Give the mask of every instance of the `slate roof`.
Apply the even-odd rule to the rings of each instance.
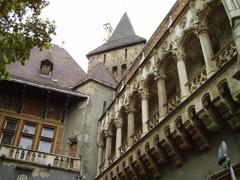
[[[114,88],[116,87],[117,83],[117,81],[113,78],[112,74],[108,71],[103,62],[100,62],[96,64],[93,69],[86,74],[85,77],[74,86],[75,88],[79,86],[85,82],[89,80],[93,80],[101,83],[111,87]]]
[[[117,48],[134,44],[141,43],[145,43],[146,41],[147,40],[135,34],[135,32],[128,16],[127,13],[124,13],[119,23],[112,34],[109,40],[105,43],[87,54],[87,58],[88,57],[92,55],[107,51]]]
[[[55,88],[67,90],[71,90],[71,87],[82,79],[83,79],[86,73],[82,69],[74,60],[66,50],[56,45],[53,45],[52,48],[41,51],[34,47],[31,51],[30,57],[24,66],[17,63],[11,64],[7,67],[10,74],[10,78],[16,79],[33,83]],[[53,69],[50,77],[45,77],[40,75],[40,71],[41,61],[47,60],[47,59],[53,63]]]

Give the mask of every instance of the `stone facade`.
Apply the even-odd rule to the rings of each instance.
[[[203,1],[199,0],[189,1],[177,1],[167,16],[139,54],[132,65],[117,86],[117,94],[113,102],[99,120],[98,141],[98,174],[96,179],[194,179],[228,179],[229,175],[218,165],[217,158],[218,148],[223,139],[228,144],[230,157],[234,166],[236,174],[239,177],[239,141],[235,139],[239,134],[240,125],[239,110],[240,94],[239,81],[232,78],[239,58],[239,40],[236,35],[239,31],[239,2],[227,0],[217,1]]]
[[[127,69],[129,68],[133,61],[137,56],[142,49],[144,45],[143,42],[142,44],[132,45],[133,46],[128,46],[105,52],[89,57],[88,71],[92,71],[91,70],[97,63],[102,62],[103,62],[108,70],[114,75],[115,79],[119,81],[123,76]]]

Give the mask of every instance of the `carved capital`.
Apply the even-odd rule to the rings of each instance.
[[[121,118],[117,119],[114,121],[116,128],[122,128],[123,126],[123,122]]]
[[[147,100],[148,99],[150,94],[144,89],[140,89],[139,92],[139,93],[141,96],[142,100]]]
[[[126,112],[127,113],[135,112],[137,110],[135,108],[131,107],[128,105],[129,106],[125,106]]]
[[[196,29],[195,34],[199,36],[200,35],[204,33],[208,33],[208,27],[201,24],[199,24]]]
[[[175,50],[173,53],[176,61],[184,61],[185,59],[185,54],[180,50]]]
[[[154,74],[154,78],[156,81],[160,80],[164,80],[168,77],[166,75],[162,75],[159,70],[155,70],[157,71],[154,71],[153,76]]]
[[[110,129],[104,131],[104,134],[106,138],[108,137],[112,137],[113,135],[113,134],[111,127]]]

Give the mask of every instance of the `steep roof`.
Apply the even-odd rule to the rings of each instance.
[[[91,56],[91,55],[99,53],[113,49],[117,48],[134,44],[139,43],[145,43],[146,41],[147,40],[135,34],[135,32],[128,16],[127,13],[124,13],[119,23],[112,34],[109,40],[105,43],[87,54],[87,57]]]
[[[49,49],[45,49],[42,51],[34,47],[31,51],[30,57],[24,66],[17,63],[11,64],[7,67],[10,74],[10,78],[22,80],[39,84],[50,87],[54,87],[65,89],[70,89],[70,87],[80,81],[84,77],[86,73],[82,69],[74,60],[68,53],[65,49],[60,47],[54,44],[53,47]],[[53,68],[50,77],[45,77],[40,74],[41,61],[48,60],[53,63]]]
[[[88,72],[82,80],[77,83],[74,87],[77,87],[81,85],[85,82],[89,80],[93,80],[101,83],[105,85],[109,86],[113,88],[115,88],[117,84],[117,82],[113,77],[111,73],[107,70],[104,64],[105,63],[100,62],[96,64],[92,70]]]

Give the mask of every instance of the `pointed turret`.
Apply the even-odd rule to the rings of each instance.
[[[133,45],[131,44],[145,43],[146,41],[147,40],[135,34],[135,32],[128,16],[126,12],[125,12],[117,26],[111,36],[109,40],[105,43],[99,47],[95,49],[87,54],[87,57],[89,57],[95,54],[99,54],[103,52],[109,51],[114,49],[119,48],[126,46]]]

